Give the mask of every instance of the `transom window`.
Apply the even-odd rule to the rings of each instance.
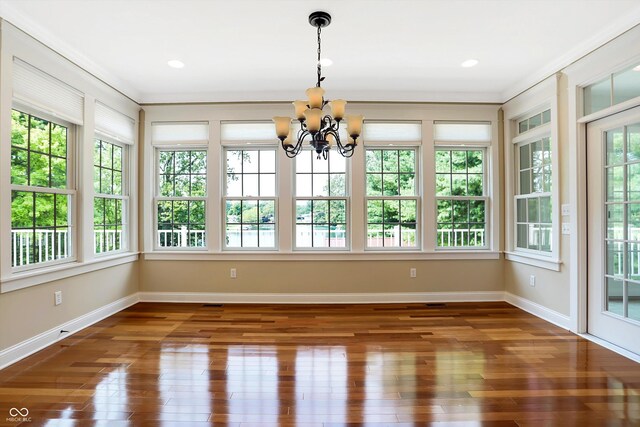
[[[552,252],[552,174],[550,137],[545,137],[538,140],[517,144],[517,154],[516,158],[518,174],[517,193],[515,197],[516,229],[516,248],[544,252]]]
[[[378,148],[371,148],[366,150],[366,182],[367,248],[417,248],[419,243],[417,233],[418,204],[417,179],[417,149],[413,148],[400,149]]]
[[[551,114],[550,108],[544,111],[533,115],[529,117],[518,122],[518,133],[520,134],[526,132],[544,124],[549,123],[551,118]]]
[[[436,152],[436,190],[437,212],[437,226],[436,241],[437,247],[483,247],[487,246],[486,237],[486,212],[487,198],[485,190],[485,167],[484,163],[485,151],[480,149],[444,149],[438,148]]]
[[[297,248],[348,248],[348,229],[347,214],[348,208],[346,159],[335,151],[331,151],[327,160],[317,158],[317,154],[312,150],[307,150],[300,153],[295,160],[296,176],[295,195],[296,216],[295,225],[295,243]]]
[[[50,262],[72,257],[72,221],[71,208],[73,192],[68,167],[69,142],[72,125],[53,122],[18,110],[12,110],[11,135],[11,216],[12,267],[17,267]]]
[[[94,199],[94,248],[96,253],[119,251],[126,247],[126,240],[124,236],[126,221],[126,198],[123,184],[124,180],[123,171],[125,163],[124,157],[125,147],[99,139],[95,139],[94,148],[94,190],[96,195]]]
[[[158,195],[156,199],[157,223],[157,230],[156,245],[161,248],[201,248],[206,246],[205,218],[207,187],[207,152],[203,150],[178,150],[160,149],[158,153]]]
[[[276,225],[277,221],[276,206],[276,152],[273,147],[249,150],[228,148],[226,152],[225,221],[225,247],[237,249],[245,248],[276,249]]]

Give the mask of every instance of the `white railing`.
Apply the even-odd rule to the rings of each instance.
[[[99,253],[117,250],[121,249],[122,245],[122,236],[123,230],[94,230],[94,244],[95,252]]]
[[[186,226],[182,226],[180,229],[168,230],[157,230],[157,243],[158,247],[200,247],[204,246],[206,234],[205,230],[193,230],[189,231]],[[193,242],[190,246],[189,242]]]
[[[440,247],[454,247],[458,246],[481,247],[485,246],[485,229],[471,229],[473,230],[457,229],[453,230],[449,229],[437,229],[437,241]]]
[[[12,252],[12,266],[17,267],[31,264],[51,261],[68,257],[70,245],[69,238],[69,230],[54,230],[46,229],[22,230],[12,230],[11,234]]]

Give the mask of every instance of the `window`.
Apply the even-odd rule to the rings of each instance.
[[[436,178],[437,228],[436,237],[436,245],[440,248],[486,247],[486,214],[487,198],[485,190],[485,168],[484,163],[485,153],[483,149],[464,149],[460,148],[450,149],[437,148],[435,160]]]
[[[261,249],[276,249],[276,226],[277,222],[276,203],[276,153],[275,148],[265,148],[248,150],[227,148],[226,154],[225,221],[225,247],[236,249],[246,248]]]
[[[72,125],[51,121],[17,110],[12,110],[11,145],[11,218],[12,267],[20,267],[73,258],[72,231],[72,199],[74,194],[71,177],[69,155],[71,148]]]
[[[544,124],[549,123],[551,118],[550,109],[548,109],[542,112],[531,116],[518,122],[518,134],[526,132]]]
[[[304,150],[295,158],[295,196],[296,215],[295,224],[295,244],[297,248],[333,248],[344,249],[348,247],[348,229],[347,216],[348,208],[346,159],[335,151],[330,151],[327,161],[319,157],[314,150]]]
[[[515,201],[516,233],[516,248],[550,253],[552,249],[552,187],[551,145],[549,136],[533,141],[524,142],[517,145],[516,166],[518,172]]]
[[[156,204],[157,212],[157,232],[156,245],[161,248],[202,248],[206,246],[205,211],[207,192],[207,152],[203,150],[182,150],[158,149],[158,171]]]
[[[585,116],[640,96],[640,73],[637,64],[621,71],[610,75],[606,78],[590,85],[584,88],[583,93],[584,104],[583,106]]]
[[[125,231],[127,215],[127,201],[125,185],[126,177],[124,173],[126,147],[95,138],[94,149],[94,189],[95,193],[94,202],[94,250],[96,254],[126,250],[127,242]]]
[[[367,248],[418,248],[417,223],[418,214],[417,169],[417,148],[395,149],[370,148],[366,150],[366,190]]]

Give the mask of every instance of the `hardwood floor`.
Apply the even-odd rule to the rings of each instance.
[[[7,425],[150,425],[177,425],[194,426],[215,424],[238,426],[287,425],[311,426],[382,425],[541,426],[640,425],[640,365],[504,303],[328,305],[224,305],[140,303],[0,371],[0,423]],[[30,421],[21,423],[9,417],[10,408],[28,408]]]

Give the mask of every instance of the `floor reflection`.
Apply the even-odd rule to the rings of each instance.
[[[277,424],[278,417],[280,412],[278,362],[276,346],[230,346],[227,351],[226,390],[228,398],[228,423],[254,423]]]
[[[348,380],[346,347],[340,346],[327,347],[322,346],[320,347],[298,348],[295,357],[295,412],[296,422],[301,425],[326,422],[328,417],[335,423],[344,422],[348,410],[346,405],[348,396],[347,384]]]
[[[210,390],[210,371],[209,350],[207,345],[195,344],[190,344],[184,346],[168,345],[161,348],[159,359],[159,366],[158,389],[160,400],[158,419],[158,425],[171,425],[175,422],[186,422],[207,421],[214,410],[212,406],[212,394]]]

